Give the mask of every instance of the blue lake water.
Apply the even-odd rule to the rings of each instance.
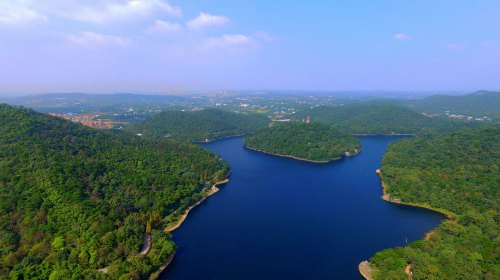
[[[243,149],[243,137],[225,139],[202,145],[221,156],[231,165],[232,171],[229,183],[222,187],[220,192],[193,210],[180,229],[174,232],[174,239],[179,248],[172,264],[162,275],[162,279],[362,279],[357,268],[359,263],[386,248],[405,245],[406,238],[410,242],[422,238],[426,232],[436,227],[443,219],[442,215],[422,209],[389,203],[380,199],[381,194],[380,179],[375,173],[390,142],[398,140],[402,137],[361,137],[363,151],[359,155],[329,164],[317,164],[276,157]]]

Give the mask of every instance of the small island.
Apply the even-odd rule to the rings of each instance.
[[[290,122],[259,130],[245,138],[245,147],[249,149],[270,154],[319,163],[326,163],[346,157],[350,157],[360,152],[361,142],[356,138],[350,135],[343,133],[333,127],[319,123]]]

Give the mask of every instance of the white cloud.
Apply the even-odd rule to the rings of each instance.
[[[182,30],[182,26],[180,24],[176,23],[172,23],[160,20],[156,20],[154,25],[150,27],[147,31],[149,32],[147,33],[165,34],[169,34],[178,32]]]
[[[43,20],[47,20],[46,16],[29,7],[25,5],[24,1],[8,0],[0,0],[0,24],[20,24],[37,21]]]
[[[102,34],[89,31],[85,31],[77,34],[70,34],[67,36],[68,42],[74,45],[87,48],[96,49],[107,47],[128,47],[130,44],[130,40],[127,38],[117,36],[107,35]]]
[[[155,13],[162,13],[166,15],[179,16],[182,14],[181,8],[171,5],[167,2],[159,0],[131,0],[125,1],[121,0],[110,3],[96,7],[84,7],[78,10],[76,13],[67,15],[74,19],[87,22],[100,23],[110,21],[119,21],[128,20],[139,17],[148,17]]]
[[[403,33],[398,33],[393,36],[393,38],[394,40],[401,41],[411,40],[413,38],[407,34]]]
[[[181,16],[182,12],[181,8],[172,5],[166,0],[86,0],[84,1],[74,0],[0,0],[0,22],[14,22],[29,19],[59,17],[71,20],[94,23],[100,23],[118,21],[129,21],[144,18],[151,18],[154,16]]]
[[[208,13],[200,13],[197,17],[187,22],[187,27],[194,30],[202,30],[208,27],[220,26],[224,26],[230,23],[230,19],[224,16],[207,14]]]
[[[203,47],[205,50],[218,49],[222,49],[231,51],[240,50],[246,50],[253,49],[258,47],[258,45],[254,38],[245,35],[239,34],[228,34],[218,37],[213,37],[206,39],[203,43]]]

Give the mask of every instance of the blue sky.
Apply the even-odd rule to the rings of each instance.
[[[121,92],[163,93],[173,91],[206,90],[349,90],[455,90],[500,89],[500,1],[469,1],[460,0],[426,1],[392,0],[368,1],[346,0],[342,1],[226,0],[85,0],[0,0],[0,94],[18,94],[48,92],[87,92],[98,93]]]

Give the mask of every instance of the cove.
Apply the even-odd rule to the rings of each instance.
[[[245,149],[242,137],[229,138],[202,145],[225,159],[230,165],[232,171],[229,182],[215,195],[193,210],[180,229],[174,232],[174,240],[179,246],[175,259],[162,275],[161,279],[351,279],[362,279],[358,271],[358,264],[374,255],[378,251],[424,238],[425,233],[437,227],[444,217],[439,214],[424,209],[385,202],[380,197],[382,193],[379,176],[375,173],[390,142],[399,140],[404,137],[361,137],[362,151],[359,155],[328,164],[317,164],[263,154]]]

